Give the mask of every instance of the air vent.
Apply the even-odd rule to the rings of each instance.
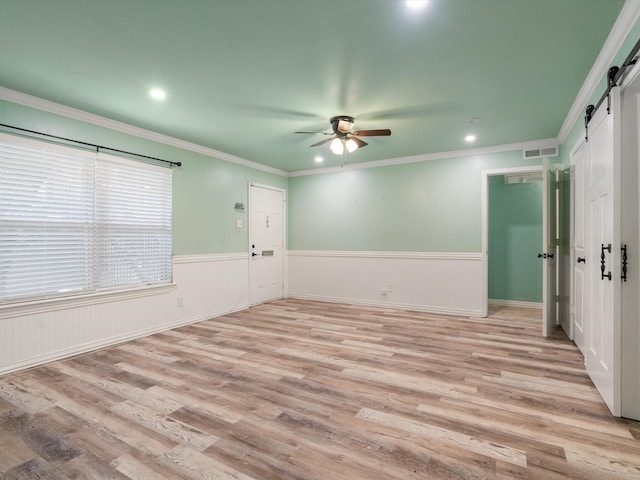
[[[523,150],[523,159],[533,159],[545,157],[553,157],[558,155],[558,146],[552,146],[550,147],[545,147],[534,149],[527,150]]]
[[[523,183],[533,183],[542,181],[542,172],[534,172],[530,173],[526,173],[509,175],[504,175],[504,183],[508,184]]]

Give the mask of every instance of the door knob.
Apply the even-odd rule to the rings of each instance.
[[[258,256],[258,254],[254,252],[251,253],[252,257]]]
[[[539,258],[547,258],[546,252],[545,254],[540,253],[536,256]]]
[[[586,258],[584,257],[578,257],[577,259],[577,263],[585,263],[586,265]]]

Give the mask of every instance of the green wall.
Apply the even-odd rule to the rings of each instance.
[[[173,203],[174,255],[183,255],[248,252],[248,247],[246,210],[242,213],[235,212],[234,206],[237,201],[247,205],[249,181],[287,189],[287,178],[145,139],[5,101],[0,101],[0,123],[42,132],[174,161],[181,161],[183,166],[174,168],[173,181]],[[242,219],[244,228],[236,229],[236,219]]]
[[[538,160],[523,161],[521,150],[508,152],[433,160],[417,163],[361,169],[348,169],[338,172],[289,178],[289,229],[288,245],[291,250],[384,251],[423,252],[481,252],[481,171],[488,169],[540,164]]]
[[[502,176],[490,177],[489,190],[489,213],[488,217],[489,233],[489,259],[488,263],[489,273],[489,298],[505,300],[533,302],[542,302],[542,261],[536,257],[542,250],[542,183],[505,184]]]

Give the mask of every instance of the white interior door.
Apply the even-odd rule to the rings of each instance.
[[[587,310],[585,312],[586,272],[586,263],[590,265],[598,260],[594,258],[586,259],[585,232],[585,173],[590,161],[588,145],[583,139],[578,147],[572,152],[571,163],[573,167],[572,176],[572,223],[571,231],[572,265],[573,274],[572,278],[570,315],[573,328],[573,337],[574,341],[584,355],[586,350],[586,335],[585,331]]]
[[[284,259],[284,216],[285,194],[283,190],[272,187],[250,184],[249,189],[249,298],[250,304],[254,305],[283,297],[284,287],[283,269]]]
[[[596,112],[588,127],[587,158],[585,177],[585,254],[586,258],[585,273],[584,346],[583,350],[587,371],[611,412],[616,416],[620,415],[620,258],[620,201],[619,155],[620,143],[615,139],[620,133],[618,122],[620,113],[619,88],[614,88],[611,93],[611,114],[604,105]]]
[[[639,156],[640,148],[640,65],[636,65],[628,78],[630,82],[623,88],[621,102],[622,116],[621,199],[621,241],[628,258],[623,258],[621,272],[621,298],[622,302],[621,321],[621,413],[623,417],[640,420],[640,323],[639,319],[640,303],[640,259],[638,253],[640,249],[640,206],[638,186],[640,182]]]
[[[543,262],[543,336],[548,337],[557,323],[557,260],[558,256],[557,247],[557,223],[556,170],[546,157],[543,163],[543,231],[542,251],[539,255]]]

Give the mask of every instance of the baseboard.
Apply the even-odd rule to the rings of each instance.
[[[89,343],[28,359],[24,361],[12,363],[4,365],[0,368],[0,376],[22,370],[39,366],[44,364],[87,353],[144,337],[183,326],[196,323],[213,318],[243,310],[249,308],[248,304],[227,309],[223,309],[218,311],[192,318],[184,319],[147,329],[140,330],[111,338]]]
[[[336,297],[331,297],[305,294],[303,295],[289,292],[287,298],[324,302],[333,303],[340,303],[365,306],[387,308],[397,310],[401,310],[416,311],[446,315],[476,317],[483,316],[480,311],[461,309],[455,309],[426,305],[397,303],[385,301],[378,302],[359,299]]]
[[[542,302],[534,302],[520,301],[510,300],[492,299],[488,300],[489,305],[502,306],[517,307],[538,309],[542,310],[543,306]]]

